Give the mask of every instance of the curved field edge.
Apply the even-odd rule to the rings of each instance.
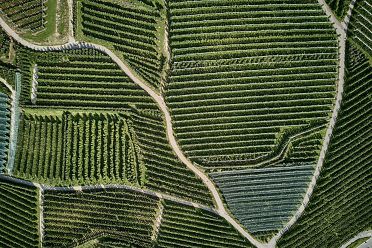
[[[171,70],[165,93],[165,98],[171,112],[176,136],[182,149],[188,158],[208,172],[241,168],[267,166],[262,163],[283,155],[286,160],[317,162],[319,146],[308,146],[301,155],[288,154],[287,144],[291,138],[317,125],[325,124],[329,120],[335,97],[337,74],[337,38],[336,33],[317,1],[296,2],[292,4],[277,3],[267,6],[264,1],[240,6],[242,10],[238,13],[234,12],[233,2],[216,1],[220,8],[211,8],[208,2],[169,1],[170,24]],[[291,13],[286,16],[287,11],[280,12],[279,16],[272,16],[274,7],[287,10]],[[307,21],[316,26],[311,30]]]
[[[134,129],[137,134],[141,147],[144,152],[145,159],[148,175],[147,182],[145,186],[156,191],[161,191],[178,196],[197,201],[204,204],[210,205],[212,204],[209,193],[204,185],[177,159],[168,143],[165,132],[164,121],[153,100],[139,87],[128,79],[126,84],[133,84],[132,88],[136,88],[138,92],[142,92],[145,102],[141,106],[145,109],[139,108],[132,108],[132,113],[134,125]],[[32,69],[39,60],[45,59],[49,56],[54,56],[54,61],[58,54],[66,56],[72,55],[77,56],[80,50],[61,52],[50,52],[46,53],[34,52],[25,48],[18,44],[19,52],[18,65],[21,69],[23,76],[23,83],[21,101],[23,107],[27,107],[29,112],[38,111],[37,106],[42,107],[41,112],[45,111],[49,105],[51,112],[46,111],[45,114],[50,115],[55,111],[59,112],[55,108],[58,101],[58,95],[62,92],[54,91],[56,93],[45,91],[49,94],[47,98],[36,100],[36,105],[33,105],[30,100]],[[97,110],[88,105],[84,111],[105,112],[104,106],[98,106]],[[110,58],[105,55],[98,55],[100,52],[91,53],[86,51],[85,59],[91,55],[97,54],[100,60],[106,60]],[[64,75],[56,69],[53,74],[53,65],[49,70],[49,75]],[[48,178],[43,179],[36,175],[30,175],[26,178],[37,177],[36,181],[43,182]],[[62,182],[57,180],[52,184],[65,185],[71,184],[73,182]],[[152,149],[159,150],[160,154],[153,154]],[[85,101],[75,101],[78,107]],[[130,105],[130,102],[122,102],[121,105]],[[119,70],[121,77],[126,77],[124,73]],[[109,64],[116,66],[110,59]],[[43,93],[42,87],[39,93]],[[111,113],[114,109],[108,109]],[[183,178],[188,178],[187,182]],[[47,65],[51,65],[45,62]]]
[[[371,229],[372,210],[370,206],[372,199],[369,185],[372,174],[369,162],[371,158],[370,148],[372,143],[371,133],[369,128],[371,107],[371,100],[367,93],[371,91],[371,64],[360,51],[352,47],[348,41],[346,57],[346,74],[344,96],[344,100],[341,106],[341,111],[335,127],[328,151],[325,158],[325,162],[316,187],[309,203],[303,215],[293,226],[278,242],[278,247],[338,247],[348,240],[362,231]]]

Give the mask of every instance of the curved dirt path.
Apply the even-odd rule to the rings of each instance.
[[[174,136],[172,122],[170,114],[162,96],[156,92],[145,83],[130,70],[123,62],[123,61],[110,50],[103,46],[97,44],[82,42],[69,42],[63,45],[47,46],[36,45],[22,38],[13,30],[10,27],[1,17],[0,19],[0,25],[6,32],[10,36],[19,43],[28,48],[38,51],[56,51],[68,49],[73,49],[92,48],[101,51],[111,57],[111,58],[126,74],[133,82],[137,84],[149,94],[157,103],[165,118],[167,138],[173,150],[181,161],[202,180],[212,194],[216,207],[217,213],[227,221],[246,238],[254,245],[259,248],[263,248],[267,245],[258,241],[251,235],[243,229],[241,225],[229,215],[215,186],[207,175],[206,175],[188,160],[181,150]]]
[[[365,231],[358,234],[349,240],[340,247],[341,248],[346,248],[351,244],[356,241],[363,238],[368,238],[369,236],[369,239],[370,240],[366,241],[366,245],[368,241],[369,243],[372,238],[372,230],[368,230],[370,231]],[[358,247],[358,248],[363,246],[363,243],[362,245]],[[368,246],[364,246],[366,247],[368,247]]]
[[[318,161],[311,181],[301,205],[294,215],[284,227],[269,241],[268,246],[274,248],[277,242],[298,220],[302,215],[304,213],[305,209],[309,202],[315,188],[317,180],[319,176],[324,163],[324,160],[329,144],[337,118],[341,104],[344,87],[345,65],[346,42],[347,34],[348,21],[351,15],[351,11],[356,1],[354,1],[350,4],[348,14],[348,18],[346,18],[341,22],[338,20],[327,3],[323,0],[318,0],[318,3],[322,6],[323,10],[329,18],[335,29],[338,36],[339,50],[339,64],[338,73],[337,92],[336,101],[329,124],[327,129]]]

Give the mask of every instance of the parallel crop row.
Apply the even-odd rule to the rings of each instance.
[[[278,143],[276,137],[282,128],[297,128],[298,134],[307,130],[314,121],[326,123],[334,100],[337,65],[337,40],[334,30],[317,2],[312,0],[258,1],[232,1],[214,0],[212,1],[170,1],[170,45],[172,49],[172,65],[170,78],[166,91],[166,100],[170,107],[173,116],[176,135],[185,153],[195,162],[208,169],[222,168],[257,164],[260,158],[274,156]],[[316,143],[310,150],[317,150],[318,147]]]
[[[72,114],[65,112],[60,116],[26,115],[22,122],[16,159],[15,174],[28,179],[37,178],[41,180],[56,182],[66,181],[75,184],[84,184],[102,182],[126,182],[136,185],[143,185],[145,170],[139,146],[131,122],[122,116],[114,114]]]
[[[45,0],[11,0],[13,1],[5,0],[0,0],[0,12],[6,15],[9,19],[17,28],[22,29],[30,29],[34,31],[44,27],[45,23],[45,10],[46,12]]]
[[[101,40],[109,43],[118,51],[122,53],[124,58],[134,70],[156,89],[160,88],[160,81],[162,68],[164,59],[161,59],[159,40],[157,31],[157,27],[160,16],[157,10],[153,8],[135,7],[128,5],[123,6],[106,1],[96,0],[82,0],[81,5],[82,21],[81,25],[83,34],[87,37]]]
[[[97,51],[91,49],[73,50],[61,52],[35,53],[19,46],[18,51],[19,58],[18,63],[22,71],[22,88],[21,103],[26,107],[32,106],[30,100],[32,75],[30,74],[36,63],[38,70],[36,106],[57,108],[80,109],[85,108],[87,112],[96,109],[114,110],[124,113],[134,114],[132,119],[134,128],[143,154],[145,165],[147,169],[145,186],[160,191],[206,204],[211,205],[211,200],[207,189],[200,180],[182,164],[172,151],[167,139],[162,116],[155,102],[139,86],[134,83],[106,56]],[[92,98],[97,100],[90,100]]]
[[[0,92],[0,172],[5,166],[5,162],[6,164],[7,159],[9,144],[10,122],[10,100],[7,94]]]
[[[341,19],[345,16],[348,9],[349,5],[351,1],[352,0],[326,0],[326,2],[340,19]]]
[[[35,53],[34,58],[30,59],[37,65],[38,71],[38,80],[36,104],[40,106],[57,107],[101,108],[111,108],[126,110],[130,108],[129,105],[135,105],[142,108],[156,108],[152,100],[138,85],[134,84],[114,62],[107,56],[97,51],[90,49],[78,50],[59,52],[48,54]]]
[[[108,241],[111,243],[114,241],[128,244],[132,247],[151,247],[151,241],[152,227],[155,219],[157,204],[159,199],[135,192],[118,189],[108,189],[106,190],[98,189],[96,190],[84,190],[81,192],[74,192],[46,190],[44,197],[44,210],[45,232],[43,247],[70,247],[84,244],[90,241],[95,240],[103,244]]]
[[[264,239],[269,236],[276,233],[291,217],[298,207],[302,199],[314,169],[313,163],[294,166],[290,164],[281,164],[282,167],[242,170],[226,172],[211,173],[211,176],[221,191],[230,210],[247,229],[257,237]]]
[[[0,247],[7,248],[26,247],[35,248],[39,247],[38,244],[39,236],[38,234],[37,193],[36,189],[7,182],[0,180]]]
[[[4,31],[0,30],[0,58],[8,58],[9,54],[10,44],[10,40],[6,33]]]
[[[365,0],[361,1],[357,1],[353,10],[350,22],[350,26],[349,30],[351,39],[356,45],[364,51],[367,56],[371,59],[372,55],[372,15],[372,0]]]
[[[222,248],[229,247],[233,248],[240,247],[250,247],[246,241],[237,231],[218,215],[202,210],[196,209],[190,206],[186,206],[165,200],[162,222],[157,242],[157,247],[161,248],[182,247],[188,248],[195,247]]]
[[[372,70],[370,62],[356,49],[349,46],[347,56],[347,69],[343,100],[338,118],[333,133],[323,167],[312,197],[303,215],[295,225],[280,241],[278,247],[287,248],[327,247],[332,248],[339,247],[360,232],[371,229],[372,208],[371,181],[372,176],[371,163],[372,159],[371,148],[372,144],[371,121],[372,104],[370,94],[372,87]]]
[[[208,205],[212,204],[210,195],[206,187],[185,165],[180,162],[172,151],[166,136],[165,133],[164,122],[160,116],[146,111],[138,111],[132,115],[133,125],[136,132],[141,149],[143,153],[144,161],[146,165],[146,176],[147,181],[146,186],[156,191],[170,194],[180,196],[191,201],[196,201]]]

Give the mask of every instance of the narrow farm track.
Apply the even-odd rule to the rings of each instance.
[[[365,231],[358,234],[356,236],[349,240],[339,248],[346,248],[351,244],[356,241],[363,238],[368,238],[368,236],[371,240],[372,236],[372,230],[368,230],[370,231]]]
[[[37,51],[57,51],[69,49],[73,49],[92,48],[101,51],[111,57],[111,58],[126,74],[133,82],[137,84],[149,94],[157,103],[165,118],[166,126],[166,131],[169,142],[173,150],[181,161],[202,180],[212,194],[216,207],[217,213],[227,221],[242,235],[246,238],[254,245],[259,248],[267,247],[266,245],[258,241],[250,234],[245,230],[242,227],[238,222],[229,215],[215,186],[207,175],[206,175],[195,166],[186,157],[181,150],[174,136],[174,135],[171,117],[168,109],[162,96],[151,88],[132,72],[124,62],[110,50],[103,46],[97,44],[81,42],[69,42],[63,45],[47,46],[36,45],[22,38],[0,17],[0,25],[6,33],[19,43],[24,46]]]
[[[103,46],[97,44],[81,42],[76,42],[73,37],[72,28],[72,22],[70,18],[69,25],[70,29],[69,42],[63,45],[51,46],[46,46],[36,45],[22,38],[0,17],[0,25],[12,38],[24,46],[37,51],[57,51],[71,49],[75,49],[90,48],[99,50],[111,57],[133,82],[137,84],[143,89],[155,100],[163,114],[165,119],[167,136],[170,144],[173,150],[181,161],[202,180],[212,194],[214,200],[216,205],[216,210],[208,208],[210,211],[214,212],[222,217],[227,221],[242,235],[251,243],[258,248],[271,247],[275,247],[277,241],[298,219],[303,213],[309,201],[312,194],[321,170],[330,139],[337,117],[341,102],[344,82],[345,62],[345,46],[347,23],[345,29],[344,21],[340,23],[324,0],[318,0],[318,1],[334,26],[339,37],[340,54],[339,61],[339,69],[337,93],[337,99],[326,134],[318,162],[310,184],[301,206],[285,227],[281,230],[271,239],[269,243],[262,243],[258,241],[250,234],[234,219],[229,215],[215,186],[206,174],[193,165],[191,161],[183,154],[174,136],[171,117],[162,95],[155,91],[133,73],[131,69],[117,56],[110,50]],[[169,196],[161,195],[165,200],[167,197],[182,204],[190,205],[204,209],[204,206]],[[93,188],[97,188],[97,186],[81,186],[83,187],[67,188],[48,187],[48,190],[77,190]],[[128,189],[128,186],[120,185],[99,186],[106,188],[124,188]],[[144,193],[160,195],[157,193],[136,189]],[[72,12],[71,0],[68,0],[70,12]],[[41,186],[41,189],[46,189],[48,186]],[[19,179],[14,179],[20,181],[30,183]]]
[[[17,125],[19,117],[20,116],[16,114],[19,112],[15,109],[18,108],[18,103],[17,92],[13,88],[12,86],[8,84],[6,80],[2,78],[0,78],[0,83],[2,83],[10,90],[11,94],[11,108],[10,110],[11,114],[10,133],[9,142],[8,161],[7,172],[12,175],[12,170],[14,162],[15,149],[17,144]]]
[[[190,206],[208,211],[215,214],[220,215],[215,209],[201,204],[188,201],[176,197],[161,193],[145,189],[142,189],[125,185],[112,184],[104,185],[92,185],[82,186],[64,187],[50,186],[48,185],[35,183],[21,179],[1,174],[0,175],[0,179],[11,182],[23,185],[30,186],[34,186],[40,190],[42,195],[44,191],[56,191],[73,192],[77,192],[85,190],[102,189],[102,190],[107,189],[121,189],[129,191],[132,191],[140,193],[167,200],[179,203],[179,204],[184,205]]]
[[[277,242],[297,221],[301,217],[305,210],[305,209],[309,202],[312,195],[322,168],[323,167],[325,155],[328,149],[329,144],[332,134],[337,118],[340,109],[344,87],[345,65],[346,42],[347,34],[348,21],[351,16],[351,11],[355,3],[355,0],[349,5],[348,18],[345,18],[341,23],[337,18],[328,5],[324,0],[318,0],[319,4],[322,6],[323,10],[329,18],[330,21],[333,25],[338,35],[339,51],[339,67],[338,72],[337,93],[335,105],[332,114],[325,136],[319,158],[311,181],[301,205],[294,215],[289,221],[268,243],[269,247],[275,247]]]
[[[43,247],[44,228],[44,200],[43,202],[44,196],[44,191],[42,185],[41,185],[37,183],[33,183],[33,184],[37,189],[38,187],[38,194],[39,212],[39,229],[38,227],[39,233],[40,247]]]

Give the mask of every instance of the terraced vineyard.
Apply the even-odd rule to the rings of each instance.
[[[67,108],[75,112],[79,109],[85,109],[85,112],[92,110],[103,112],[110,111],[125,113],[133,124],[133,129],[136,135],[146,169],[146,176],[136,182],[141,185],[156,190],[194,200],[204,204],[210,205],[211,201],[208,191],[201,181],[178,160],[173,153],[166,137],[163,119],[155,103],[139,86],[135,84],[111,61],[109,57],[93,49],[71,50],[49,53],[34,53],[26,49],[21,49],[21,59],[19,64],[23,72],[23,82],[35,81],[31,84],[23,85],[21,101],[25,107],[30,108],[28,112],[37,114],[39,108],[51,108],[58,112],[60,108]],[[17,175],[26,179],[37,178],[38,181],[62,185],[98,183],[103,182],[118,182],[122,180],[128,182],[124,176],[108,174],[105,176],[103,164],[111,160],[110,146],[101,144],[107,152],[99,151],[102,161],[95,159],[94,169],[83,169],[79,164],[84,160],[87,167],[87,162],[93,158],[80,157],[80,151],[75,151],[76,147],[83,147],[80,143],[70,145],[71,153],[76,155],[77,164],[65,172],[66,160],[70,164],[75,164],[74,160],[59,157],[57,148],[49,147],[49,151],[56,152],[54,161],[52,156],[47,160],[40,154],[41,163],[36,163],[36,156],[32,157],[33,151],[38,149],[31,147],[28,153],[21,156],[21,150],[18,151],[18,166],[16,170]],[[35,137],[30,138],[41,141],[49,134],[46,128],[46,133],[35,133]],[[53,132],[50,144],[54,144],[53,139],[59,140],[56,128],[52,128],[49,132]],[[36,97],[33,104],[31,95],[33,91],[32,87],[36,89]],[[125,167],[121,164],[115,167],[119,172]],[[50,120],[46,122],[62,122],[56,118]],[[22,148],[31,140],[26,138],[21,142],[25,142]],[[30,132],[30,126],[22,126],[26,130]],[[62,129],[62,124],[55,124],[58,128]],[[101,168],[102,172],[98,173],[97,168]],[[100,130],[100,126],[96,126],[96,131]],[[59,150],[63,149],[60,143]],[[43,130],[39,126],[38,131]],[[89,162],[89,168],[93,166]],[[79,130],[75,133],[83,132]]]
[[[353,11],[354,11],[350,21],[350,33],[351,41],[357,46],[364,51],[367,57],[371,60],[372,54],[372,47],[371,43],[372,39],[372,32],[371,28],[372,22],[372,0],[365,0],[363,1],[357,1]]]
[[[46,12],[45,0],[11,0],[13,1],[5,0],[0,0],[0,13],[4,15],[19,29],[30,29],[34,31],[39,30],[44,27],[45,23],[45,10]]]
[[[77,192],[46,190],[44,197],[45,203],[44,209],[45,233],[45,237],[43,247],[68,247],[82,245],[96,239],[101,243],[107,243],[117,242],[118,247],[124,247],[127,243],[134,247],[150,247],[151,243],[152,227],[155,220],[156,210],[159,199],[128,191],[114,190],[92,190]]]
[[[193,161],[206,169],[229,169],[239,166],[253,166],[278,155],[279,147],[288,142],[280,137],[292,137],[310,129],[317,125],[324,125],[329,117],[334,99],[337,64],[337,45],[335,32],[316,1],[258,1],[254,2],[213,0],[215,1],[170,1],[170,45],[172,50],[173,60],[166,96],[174,121],[174,127],[178,140],[186,155]],[[308,144],[317,143],[320,138],[316,136]]]
[[[163,216],[158,238],[157,247],[223,247],[251,247],[227,222],[214,214],[207,211],[197,210],[192,207],[182,205],[168,201],[165,201]]]
[[[144,184],[145,168],[136,136],[131,123],[125,116],[115,114],[83,113],[72,114],[64,111],[61,115],[25,115],[20,129],[21,133],[18,146],[23,148],[18,150],[16,158],[15,175],[30,179],[39,178],[43,181],[50,178],[52,184],[64,181],[69,181],[73,184],[95,184],[101,181],[123,183],[128,183],[140,186]]]
[[[8,155],[9,140],[10,126],[10,99],[8,95],[7,94],[0,91],[0,171],[4,171],[3,170],[7,161]]]
[[[14,247],[26,247],[35,248],[39,247],[38,218],[37,205],[38,207],[37,196],[37,190],[33,187],[9,182],[0,177],[0,241],[1,247],[7,248]]]
[[[325,0],[332,9],[337,16],[337,17],[341,19],[342,18],[345,16],[348,9],[349,5],[351,2],[351,0]]]
[[[372,210],[371,206],[372,198],[371,193],[371,155],[372,136],[370,130],[372,105],[370,95],[372,84],[372,65],[359,50],[349,45],[347,52],[347,73],[344,92],[344,97],[339,118],[337,122],[323,169],[312,199],[303,216],[289,233],[280,240],[279,247],[283,248],[288,247],[338,247],[362,231],[371,229],[371,222]]]
[[[59,52],[55,52],[51,54],[36,53],[29,58],[30,62],[26,64],[28,72],[32,71],[36,65],[37,71],[37,84],[36,82],[37,94],[36,105],[46,107],[57,107],[94,108],[104,108],[126,110],[130,109],[130,105],[134,105],[140,108],[152,109],[156,109],[153,100],[148,96],[144,92],[141,88],[132,82],[108,56],[104,55],[100,52],[92,49],[85,49],[81,50],[74,50]],[[27,99],[26,103],[31,104],[31,89],[25,87],[23,95]]]
[[[110,1],[104,0],[82,0],[78,2],[78,11],[81,11],[81,23],[78,23],[78,27],[77,32],[82,32],[84,36],[90,40],[106,43],[117,51],[123,54],[124,60],[142,77],[152,86],[158,90],[160,89],[161,73],[163,67],[165,58],[161,53],[162,48],[160,39],[163,34],[159,34],[158,25],[162,21],[159,11],[154,7],[144,6],[139,0],[136,4],[132,3],[125,6],[114,4]]]
[[[0,248],[48,247],[53,248],[254,248],[344,248],[360,244],[372,235],[371,179],[372,143],[371,123],[372,43],[372,0],[0,0]]]

